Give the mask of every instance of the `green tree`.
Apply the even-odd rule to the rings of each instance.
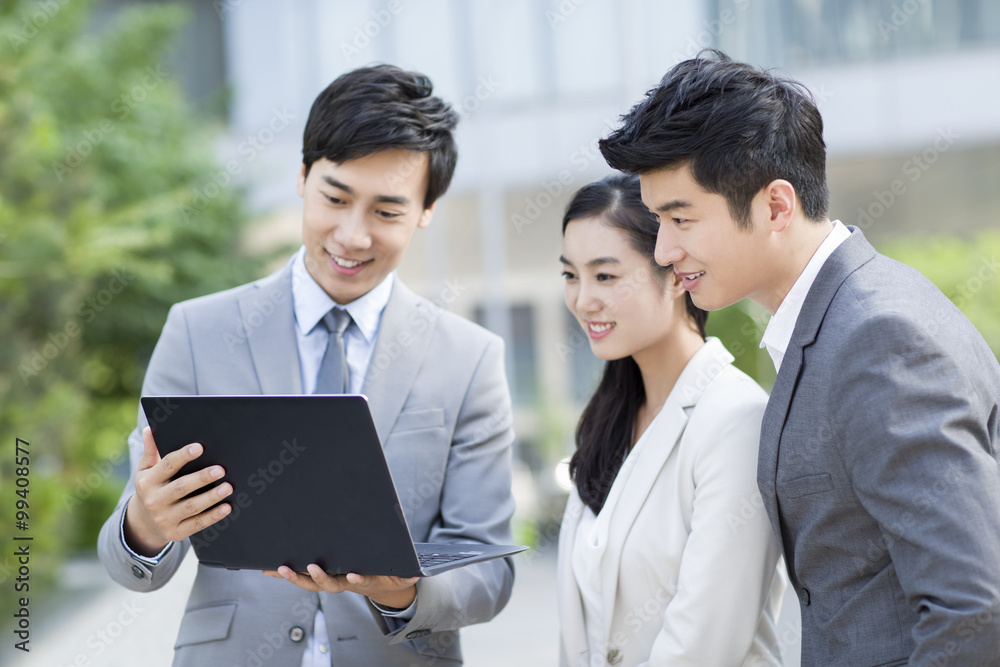
[[[936,236],[892,239],[880,244],[880,252],[916,268],[933,282],[965,314],[981,333],[994,353],[1000,357],[1000,231],[986,230],[971,238]],[[931,333],[948,341],[949,332],[940,329],[932,319],[927,325]]]
[[[93,0],[34,2],[19,0],[0,3],[0,338],[0,479],[0,610],[8,620],[18,563],[12,558],[14,534],[31,536],[31,595],[36,596],[57,569],[58,560],[73,549],[92,548],[99,528],[119,495],[126,464],[124,439],[133,426],[144,369],[171,303],[239,284],[258,275],[260,260],[240,251],[239,239],[246,220],[240,190],[230,184],[208,186],[219,169],[208,148],[217,129],[188,109],[167,63],[172,40],[187,17],[180,6],[144,4],[119,12],[111,25],[96,25]],[[15,527],[17,477],[27,477],[27,531]],[[26,440],[31,466],[15,469],[15,438]]]

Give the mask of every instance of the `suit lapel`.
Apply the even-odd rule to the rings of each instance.
[[[762,501],[780,548],[784,554],[781,528],[778,513],[776,489],[776,475],[779,439],[801,368],[802,356],[802,346],[797,344],[794,333],[782,361],[781,368],[766,406],[762,422],[758,460],[758,485],[762,493]]]
[[[292,260],[274,274],[255,283],[253,288],[238,298],[240,314],[257,377],[263,394],[298,394],[302,392],[300,367],[295,330],[291,281],[292,271]]]
[[[559,560],[557,589],[563,647],[571,664],[578,664],[577,656],[569,654],[569,650],[587,645],[584,613],[581,597],[573,569],[572,553],[581,516],[585,508],[583,503],[574,489],[569,496],[559,535],[558,552],[564,555]]]
[[[601,561],[602,598],[607,602],[604,607],[603,629],[605,638],[610,638],[619,574],[619,569],[624,543],[658,478],[669,456],[674,450],[687,422],[687,417],[683,409],[675,402],[668,399],[660,413],[642,436],[645,441],[638,456],[628,459],[619,472],[612,493],[618,492],[615,498],[609,497],[610,505],[606,502],[605,507],[610,513],[604,524],[602,538],[605,548]]]
[[[686,409],[695,405],[708,385],[721,370],[731,364],[733,358],[717,339],[708,340],[688,363],[657,416],[636,445],[635,456],[630,456],[620,470],[602,512],[609,511],[610,515],[606,517],[604,542],[605,548],[601,563],[603,600],[611,602],[604,607],[604,631],[606,640],[610,639],[620,562],[626,538],[659,478],[663,469],[682,436],[688,421]]]
[[[782,552],[784,548],[776,494],[777,469],[780,439],[787,417],[790,404],[803,369],[804,352],[815,340],[824,317],[834,297],[850,274],[876,256],[875,251],[856,227],[850,227],[851,235],[838,246],[820,269],[804,301],[763,416],[758,465],[758,484],[762,493],[762,500]]]
[[[426,354],[440,309],[412,292],[396,276],[389,300],[382,315],[378,336],[361,391],[367,396],[374,423],[381,442],[385,442],[403,406]]]

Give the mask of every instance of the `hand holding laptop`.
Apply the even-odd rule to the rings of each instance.
[[[136,492],[130,499],[124,522],[125,541],[137,554],[154,557],[171,541],[180,541],[224,518],[232,509],[228,503],[218,504],[221,499],[230,495],[234,488],[228,483],[223,483],[188,499],[188,496],[223,477],[226,471],[220,466],[213,466],[173,479],[182,466],[198,458],[204,452],[202,445],[195,443],[167,454],[161,458],[150,428],[143,429],[144,452],[138,464],[135,479]]]
[[[343,575],[329,575],[319,565],[311,564],[307,567],[307,573],[298,573],[286,566],[279,567],[277,571],[267,570],[263,574],[276,578],[284,579],[297,586],[311,592],[325,591],[331,593],[350,591],[366,596],[375,603],[387,607],[405,609],[415,600],[417,577],[409,578],[380,575],[371,575],[367,576],[355,573]]]
[[[171,396],[140,399],[158,443],[149,438],[136,478],[143,478],[145,508],[154,510],[150,522],[155,538],[189,538],[199,561],[205,566],[266,571],[311,591],[354,590],[385,606],[406,608],[415,595],[410,577],[429,576],[457,567],[517,553],[528,547],[492,544],[470,539],[431,543],[414,542],[364,395],[311,395]],[[170,415],[154,418],[161,401],[171,404]],[[222,515],[212,504],[229,507]]]
[[[137,553],[150,556],[157,554],[171,541],[180,541],[218,522],[231,512],[231,505],[218,502],[232,494],[234,488],[226,482],[206,490],[202,490],[225,475],[223,467],[215,465],[172,479],[182,467],[202,455],[204,449],[200,443],[194,443],[161,457],[150,428],[143,429],[144,453],[137,466],[136,492],[130,501],[125,520],[126,541]],[[265,575],[286,580],[310,592],[324,591],[334,593],[349,591],[365,595],[374,602],[387,607],[407,608],[415,598],[417,578],[361,574],[329,575],[317,564],[309,564],[307,573],[299,573],[286,566],[263,571]]]

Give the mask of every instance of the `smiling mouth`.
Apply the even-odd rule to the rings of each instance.
[[[349,260],[336,255],[330,254],[331,257],[336,264],[341,267],[347,269],[352,269],[373,260]]]
[[[701,271],[696,273],[686,274],[680,274],[682,279],[682,283],[685,289],[691,289],[698,284],[701,278],[705,275],[705,271]]]

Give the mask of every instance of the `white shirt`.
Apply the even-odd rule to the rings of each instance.
[[[601,582],[601,563],[610,530],[610,518],[635,466],[641,451],[655,430],[652,425],[661,419],[662,409],[656,416],[627,455],[613,482],[601,511],[597,515],[586,505],[580,517],[572,548],[571,566],[581,597],[591,667],[606,665],[607,646],[604,640],[604,604],[614,605],[614,600],[604,600]]]
[[[571,565],[580,593],[589,652],[591,656],[605,656],[602,638],[603,606],[599,562],[592,554],[600,548],[599,539],[595,533],[596,516],[590,506],[584,506],[578,525],[571,556]]]
[[[803,304],[820,270],[830,256],[839,245],[850,236],[850,230],[838,220],[835,220],[831,231],[816,251],[768,323],[759,346],[766,349],[771,357],[777,373],[780,368]]]

